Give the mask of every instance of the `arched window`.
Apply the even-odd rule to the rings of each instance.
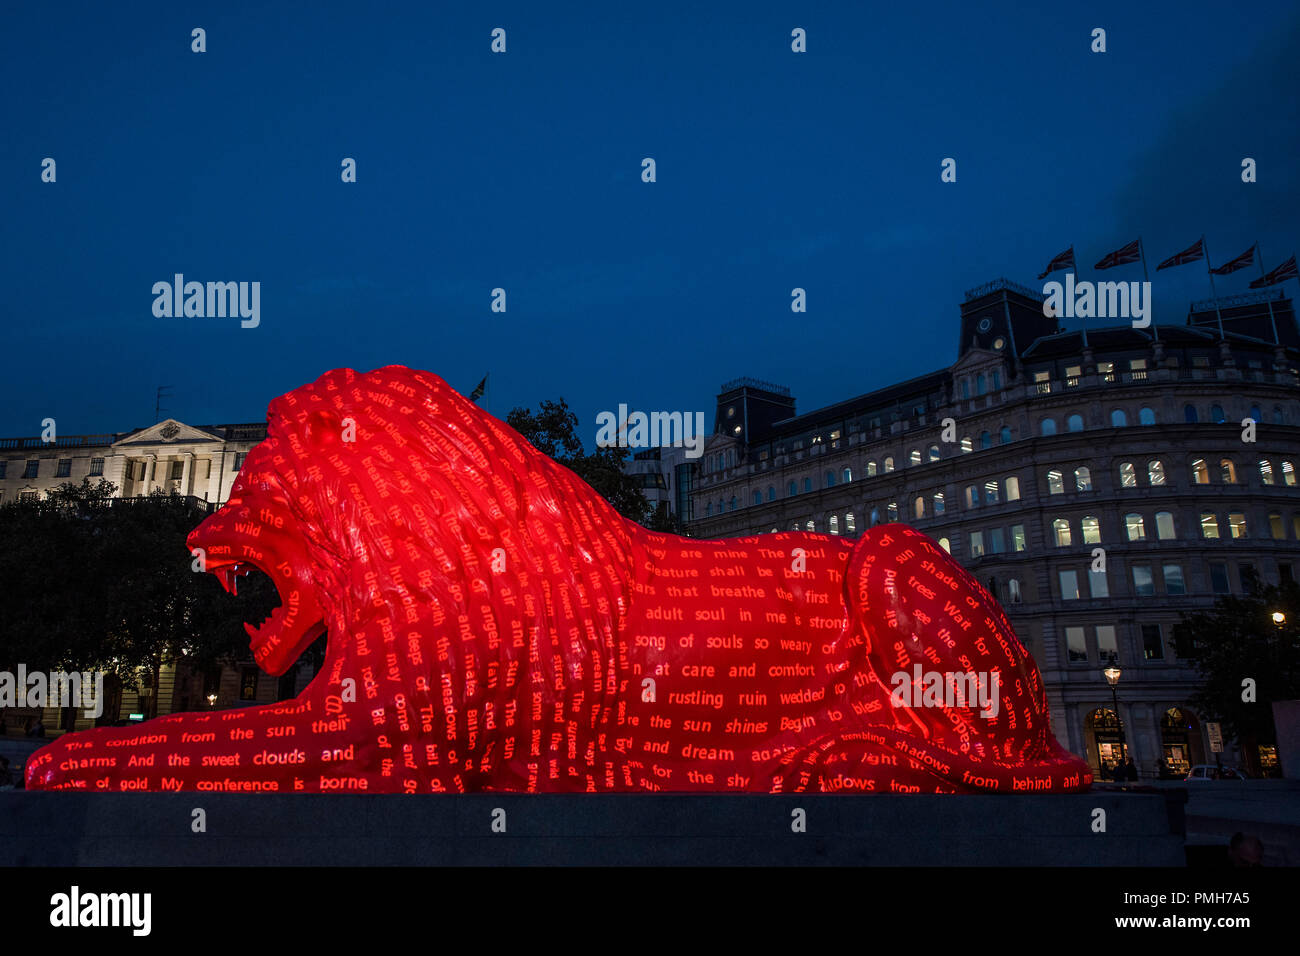
[[[1256,424],[1261,423],[1263,417],[1261,407],[1257,404],[1251,406],[1249,416]]]
[[[847,511],[845,517],[845,530],[847,534],[852,534],[856,533],[856,526],[855,515],[853,511]]]
[[[806,531],[812,532],[816,530],[815,519],[809,518],[806,523]]]
[[[1127,427],[1127,417],[1125,412],[1121,409],[1115,409],[1111,411],[1110,419],[1112,427]]]
[[[795,496],[797,493],[797,487],[796,482],[792,480],[789,482],[788,489],[788,496]]]
[[[1068,416],[1066,422],[1068,432],[1079,432],[1084,430],[1084,421],[1082,415],[1075,413]]]
[[[1286,536],[1285,527],[1281,513],[1273,512],[1268,515],[1271,537],[1276,540],[1285,540]]]
[[[1047,478],[1049,494],[1062,494],[1064,491],[1063,474],[1060,470],[1052,469],[1047,474]]]
[[[774,486],[769,486],[767,493],[767,500],[770,502],[775,500],[776,494]]]
[[[842,479],[845,484],[852,483],[852,473],[851,468],[845,467],[842,471]]]
[[[940,491],[935,493],[933,496],[933,514],[938,515],[943,514],[945,510],[945,500],[944,493]]]
[[[961,439],[961,453],[969,453],[973,451],[973,440],[968,436]]]
[[[984,489],[984,495],[985,503],[989,505],[994,505],[999,503],[1000,499],[1000,491],[999,482],[995,479],[991,479],[985,482]]]
[[[873,527],[880,523],[880,514],[878,508],[872,508],[870,514],[870,526]]]
[[[1242,539],[1248,537],[1245,515],[1240,512],[1230,512],[1228,516],[1229,520],[1230,534],[1233,539]]]
[[[1198,413],[1196,407],[1191,404],[1187,404],[1184,409],[1185,421],[1188,423],[1198,423]]]
[[[753,505],[761,505],[762,501],[762,492],[759,490],[753,490]]]
[[[712,501],[706,503],[706,510],[705,514],[707,518],[712,515]]]
[[[941,460],[941,452],[939,446],[936,444],[932,444],[928,450],[928,459],[932,462]]]
[[[946,537],[941,537],[938,542],[945,552],[951,554],[950,540]]]
[[[835,483],[835,474],[833,471],[827,470],[824,475],[825,485],[826,488],[834,487]]]
[[[894,470],[894,460],[892,456],[887,456],[883,462],[883,471],[888,474]]]
[[[1162,462],[1159,460],[1152,460],[1148,461],[1148,481],[1151,486],[1160,486],[1165,484],[1165,474]]]
[[[828,529],[830,534],[839,534],[839,521],[837,515],[832,514],[829,518],[829,522]]]
[[[996,369],[991,372],[992,378],[992,388],[995,392],[1001,389],[1000,371]]]
[[[1235,466],[1231,459],[1223,458],[1220,462],[1220,467],[1221,481],[1225,484],[1236,484]]]
[[[961,398],[965,400],[970,398],[969,379],[963,378],[960,383]]]
[[[1194,484],[1209,484],[1209,474],[1207,464],[1204,459],[1197,459],[1192,462],[1191,467],[1192,479]]]
[[[1137,486],[1136,472],[1133,463],[1129,462],[1121,462],[1120,467],[1121,487],[1129,488]]]
[[[729,506],[728,510],[732,511],[736,510],[738,505],[738,501],[737,497],[733,495],[729,500]]]
[[[1001,426],[999,433],[999,440],[1001,444],[1007,444],[1011,442],[1012,438],[1011,429],[1007,426]]]
[[[1128,513],[1124,518],[1127,540],[1132,541],[1140,541],[1145,540],[1145,535],[1144,520],[1142,515],[1137,513]]]
[[[1139,412],[1139,425],[1153,425],[1156,423],[1154,411],[1150,407],[1143,406]]]
[[[1071,545],[1071,531],[1069,522],[1065,519],[1059,518],[1054,520],[1052,524],[1055,543],[1057,547],[1066,547]]]
[[[807,493],[812,491],[812,482],[810,477],[805,477],[803,481],[803,491]]]
[[[1281,464],[1283,483],[1287,486],[1296,486],[1296,475],[1295,468],[1292,462],[1288,460],[1284,460]]]
[[[1088,544],[1096,544],[1101,542],[1100,528],[1099,519],[1093,515],[1086,515],[1081,520],[1081,530],[1083,543]]]
[[[725,509],[725,502],[723,499],[719,499],[718,504],[718,514],[720,515],[724,513]]]
[[[866,473],[867,477],[873,477],[877,475],[877,466],[875,460],[869,460],[866,467]]]
[[[924,496],[917,496],[914,500],[914,517],[919,519],[924,517],[924,512],[925,500]]]
[[[897,522],[899,518],[898,504],[894,502],[890,502],[887,506],[887,510],[888,520],[891,522]]]
[[[978,491],[975,485],[965,487],[965,505],[968,509],[977,507],[979,503]]]
[[[915,449],[910,452],[909,458],[910,464],[914,466],[920,464],[922,460],[921,452]]]
[[[1200,520],[1201,524],[1202,537],[1206,539],[1216,539],[1220,538],[1220,532],[1218,519],[1216,513],[1208,512],[1202,512]]]
[[[1020,499],[1020,490],[1018,476],[1010,476],[1005,479],[1005,497],[1007,501],[1015,501]]]
[[[979,439],[981,449],[987,449],[991,447],[992,443],[990,431],[981,431]]]
[[[1048,418],[1042,420],[1040,424],[1040,434],[1043,436],[1050,436],[1056,434],[1056,422],[1052,419]]]
[[[1274,406],[1273,415],[1273,424],[1279,425],[1284,424],[1284,414],[1281,405]]]
[[[1092,488],[1089,468],[1085,466],[1079,466],[1074,472],[1076,491],[1081,492],[1090,492]]]
[[[1173,515],[1167,511],[1161,511],[1156,513],[1155,517],[1157,536],[1158,540],[1172,540],[1176,539],[1176,533]]]
[[[1213,404],[1210,412],[1211,422],[1221,424],[1225,422],[1225,416],[1222,406],[1218,404]]]
[[[985,383],[985,378],[983,373],[977,373],[976,378],[976,396],[983,396],[986,390]]]
[[[1014,604],[1018,604],[1022,602],[1022,596],[1020,583],[1018,579],[1012,578],[1008,582],[1008,589],[1009,603]]]
[[[1272,465],[1268,459],[1259,459],[1259,468],[1262,485],[1271,486],[1275,484],[1275,478]]]

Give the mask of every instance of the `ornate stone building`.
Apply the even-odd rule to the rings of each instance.
[[[878,522],[902,521],[934,537],[998,597],[1043,673],[1058,739],[1098,767],[1118,756],[1121,728],[1141,773],[1153,776],[1162,758],[1177,769],[1214,759],[1204,723],[1187,703],[1196,688],[1194,671],[1176,655],[1170,634],[1180,612],[1206,608],[1221,594],[1245,590],[1254,576],[1273,583],[1294,577],[1300,557],[1300,384],[1300,336],[1291,302],[1276,289],[1192,306],[1185,325],[1064,331],[1043,312],[1043,296],[1005,279],[970,291],[961,307],[956,361],[947,368],[802,415],[784,388],[744,378],[724,386],[718,396],[715,431],[695,472],[685,519],[695,535],[711,538],[798,529],[854,536]],[[1118,726],[1103,667],[1114,658],[1120,667]]]

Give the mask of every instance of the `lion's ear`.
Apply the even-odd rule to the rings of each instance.
[[[328,449],[337,446],[343,439],[344,422],[331,411],[322,409],[311,413],[307,421],[306,438],[309,444],[318,449]],[[351,425],[350,421],[346,424]]]

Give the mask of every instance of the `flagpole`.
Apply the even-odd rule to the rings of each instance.
[[[1147,265],[1145,258],[1144,247],[1141,235],[1138,240],[1140,257],[1142,262],[1144,274],[1144,283],[1149,284],[1149,279]],[[1154,340],[1159,342],[1158,327],[1155,316],[1154,309],[1150,296],[1148,296],[1148,306],[1152,312],[1151,321]]]
[[[1280,340],[1270,297],[1268,301],[1270,320],[1274,337],[1274,344],[1279,346]],[[1262,253],[1258,241],[1255,243],[1255,254],[1259,263],[1261,278],[1265,277],[1265,272],[1262,260]],[[1264,289],[1268,290],[1267,285]]]
[[[1213,273],[1210,264],[1210,257],[1208,252],[1208,248],[1203,235],[1201,241],[1202,250],[1207,266],[1207,274],[1210,280],[1215,307],[1219,333],[1221,342],[1225,340],[1221,314],[1213,277]]]

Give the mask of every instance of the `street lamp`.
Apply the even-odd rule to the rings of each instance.
[[[1120,734],[1121,754],[1121,763],[1126,757],[1126,740],[1118,706],[1117,693],[1117,686],[1123,670],[1118,666],[1115,656],[1111,655],[1109,665],[1103,669],[1103,673],[1112,690],[1114,712]]]
[[[214,707],[217,696],[215,693],[210,693],[207,697],[210,707]]]
[[[1285,624],[1286,618],[1285,614],[1279,610],[1272,612],[1271,617],[1274,624],[1279,627]]]

